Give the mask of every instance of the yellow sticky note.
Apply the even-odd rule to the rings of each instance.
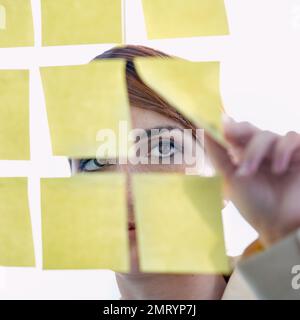
[[[120,121],[130,126],[130,116],[125,71],[125,61],[121,60],[106,60],[79,66],[49,67],[41,68],[41,72],[45,95],[47,111],[52,141],[52,147],[55,155],[81,158],[96,157],[100,147],[104,142],[108,144],[113,148],[108,148],[106,155],[114,158],[116,153],[120,156],[126,156],[127,149],[119,152],[118,147],[114,148],[114,143],[109,144],[112,139],[106,138],[105,132],[99,130],[109,129],[118,140],[119,135]]]
[[[229,33],[229,31],[224,0],[146,0],[142,0],[148,35],[149,39],[173,38],[182,37],[212,36],[217,35],[225,35]]]
[[[43,253],[43,265],[45,269],[108,269],[125,272],[129,271],[129,265],[127,225],[126,186],[125,176],[117,174],[88,174],[86,175],[79,175],[69,178],[41,179],[41,188],[42,223]]]
[[[31,267],[35,265],[34,248],[33,244],[32,231],[29,209],[27,190],[27,178],[0,178],[0,266]]]
[[[0,159],[7,160],[28,160],[30,157],[29,134],[29,70],[0,70],[0,109],[1,113],[0,120]]]
[[[121,0],[41,0],[42,16],[42,42],[44,46],[76,45],[85,44],[110,43],[122,43],[122,7]]]
[[[0,5],[0,30],[5,30],[6,28],[6,8],[2,5]]]
[[[222,120],[222,102],[220,93],[219,82],[220,65],[219,62],[192,62],[176,58],[135,58],[135,65],[140,76],[145,83],[159,94],[181,113],[201,128],[205,129],[216,140],[224,146],[226,143],[223,135]]]
[[[0,47],[11,47],[34,46],[33,16],[32,18],[31,1],[29,0],[0,0]]]
[[[133,184],[139,253],[141,270],[145,272],[176,273],[226,273],[230,270],[225,252],[221,213],[222,203],[220,177],[206,178],[194,176],[187,176],[176,174],[141,174],[133,176]]]

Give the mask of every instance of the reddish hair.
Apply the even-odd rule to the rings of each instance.
[[[169,58],[172,57],[160,51],[143,46],[127,45],[126,46],[113,48],[95,57],[94,60],[108,59],[121,58],[126,60],[126,76],[129,99],[131,105],[133,106],[150,110],[157,112],[177,121],[187,128],[195,129],[194,125],[173,107],[142,81],[136,71],[133,61],[134,57],[154,57]]]

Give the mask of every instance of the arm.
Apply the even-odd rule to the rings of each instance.
[[[287,299],[300,300],[300,229],[268,249],[264,252],[246,259],[238,264],[238,270],[249,284],[259,299]]]

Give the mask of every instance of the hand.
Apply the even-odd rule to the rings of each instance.
[[[300,135],[292,131],[284,136],[261,130],[248,123],[237,123],[231,120],[225,123],[225,137],[231,147],[225,149],[210,138],[206,137],[207,152],[216,168],[224,177],[226,195],[235,205],[248,222],[256,229],[265,245],[270,245],[300,227]]]

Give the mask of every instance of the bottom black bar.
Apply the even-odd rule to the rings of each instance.
[[[8,319],[36,319],[82,319],[86,320],[93,319],[210,319],[215,316],[220,316],[224,318],[237,316],[237,318],[242,319],[246,316],[255,319],[265,313],[269,316],[273,314],[278,316],[281,313],[286,316],[292,312],[296,313],[299,309],[300,304],[295,301],[290,302],[286,301],[177,301],[127,301],[123,300],[115,301],[110,301],[106,300],[104,301],[0,301],[1,314]]]

